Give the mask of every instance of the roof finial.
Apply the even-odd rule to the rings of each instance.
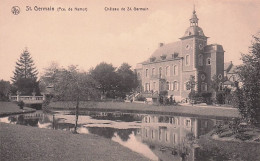
[[[193,3],[193,14],[190,20],[190,26],[198,26],[198,21],[199,19],[197,17],[195,7],[195,3]]]

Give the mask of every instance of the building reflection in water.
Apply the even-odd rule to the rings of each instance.
[[[199,137],[199,136],[210,132],[213,128],[218,122],[222,122],[221,120],[217,121],[216,119],[207,119],[191,117],[175,116],[150,115],[145,115],[142,120],[142,127],[136,131],[136,137],[141,141],[148,145],[153,152],[159,157],[159,160],[167,161],[168,160],[196,160],[198,153],[198,148],[193,144],[192,140]]]

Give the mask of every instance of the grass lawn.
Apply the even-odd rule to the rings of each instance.
[[[29,112],[36,111],[33,109],[25,107],[22,109],[20,109],[20,108],[16,103],[12,102],[0,102],[0,116],[2,116],[10,114],[16,114],[20,113]]]
[[[193,115],[200,115],[216,117],[239,117],[239,113],[237,109],[233,108],[225,108],[213,106],[160,106],[145,104],[136,103],[114,102],[81,102],[80,105],[80,109],[83,110],[91,110],[112,111],[132,112],[139,113],[151,113],[166,114],[183,113]],[[55,110],[73,110],[75,109],[75,105],[73,103],[69,102],[51,102],[49,106],[50,110],[54,109]]]
[[[37,128],[18,125],[14,125],[2,123],[0,123],[0,127],[1,131],[0,136],[0,155],[1,161],[31,160],[56,161],[71,161],[80,160],[103,161],[121,160],[124,161],[136,161],[149,160],[144,157],[108,139],[103,138],[95,135],[88,134],[73,134],[67,131],[42,129]]]

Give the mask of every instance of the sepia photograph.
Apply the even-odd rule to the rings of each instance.
[[[0,0],[0,161],[7,161],[117,161],[260,161],[260,0],[254,0],[87,0]]]

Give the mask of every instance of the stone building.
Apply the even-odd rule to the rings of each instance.
[[[186,83],[188,82],[191,75],[195,77],[196,85],[195,90],[200,93],[209,91],[209,84],[212,78],[215,74],[222,83],[224,79],[224,51],[222,45],[214,44],[207,44],[207,40],[208,38],[204,33],[201,27],[198,26],[199,19],[197,17],[196,12],[194,9],[192,16],[189,20],[190,21],[190,25],[186,30],[184,34],[179,41],[167,44],[160,43],[158,49],[154,51],[149,59],[138,64],[137,63],[136,71],[141,83],[141,92],[147,96],[145,97],[150,97],[146,94],[150,94],[151,97],[157,94],[157,95],[162,91],[167,91],[169,97],[172,95],[176,101],[180,101],[187,98],[190,91],[186,89]]]

